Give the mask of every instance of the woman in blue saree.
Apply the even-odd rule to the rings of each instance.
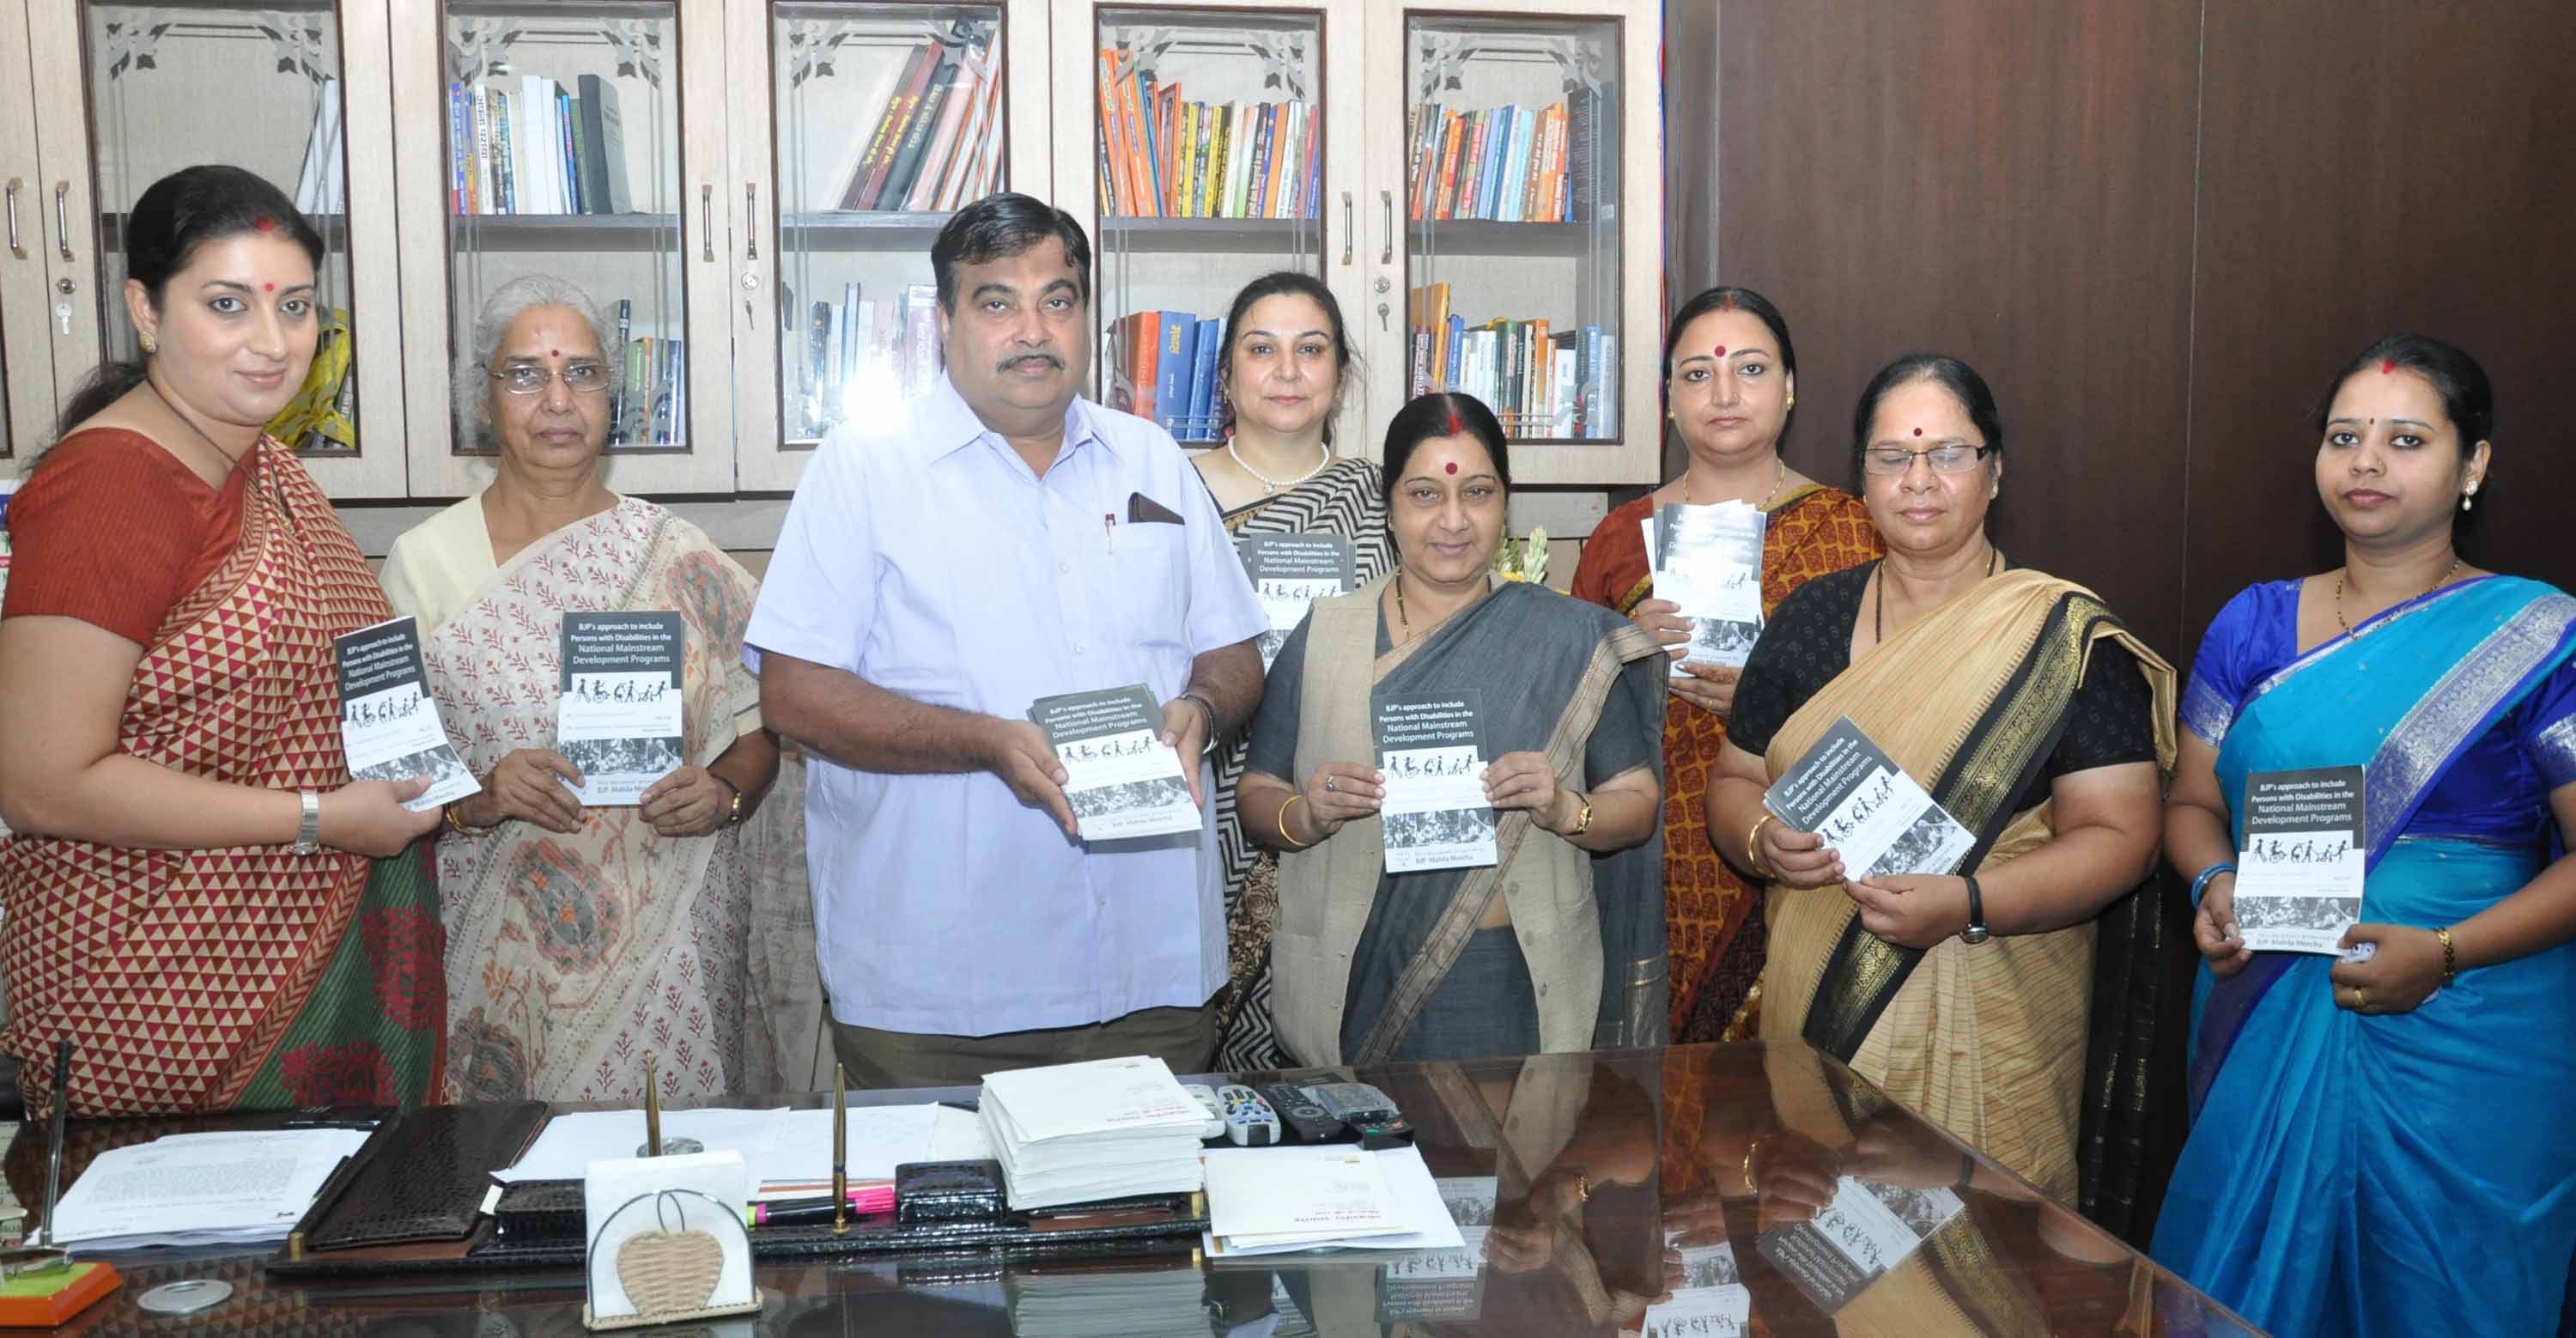
[[[2576,600],[2547,584],[2468,568],[2452,547],[2452,520],[2470,509],[2488,466],[2492,400],[2484,372],[2458,349],[2420,336],[2394,336],[2362,353],[2335,383],[2319,416],[2318,491],[2347,539],[2344,569],[2242,591],[2211,626],[2180,709],[2186,735],[2168,806],[2167,854],[2200,893],[2194,931],[2207,965],[2196,992],[2192,1076],[2193,1124],[2153,1241],[2159,1261],[2276,1334],[2532,1334],[2555,1328],[2576,1232],[2576,1048],[2564,1043],[2576,982],[2576,862],[2563,857],[2576,812]],[[2371,959],[2246,951],[2233,914],[2239,801],[2253,773],[2354,764],[2365,768],[2366,881],[2360,920],[2342,941],[2375,946]]]
[[[1510,471],[1503,432],[1490,410],[1470,396],[1422,395],[1397,412],[1386,432],[1382,480],[1397,569],[1352,593],[1317,601],[1275,660],[1251,733],[1237,804],[1247,836],[1280,854],[1280,912],[1272,946],[1275,1021],[1284,1050],[1304,1065],[1466,1058],[1661,1044],[1667,1032],[1658,767],[1668,659],[1653,639],[1616,613],[1539,586],[1495,580],[1490,569],[1503,534]],[[1387,781],[1417,750],[1379,751],[1373,721],[1391,699],[1470,702],[1481,746],[1483,807],[1381,815]],[[1491,830],[1495,862],[1471,868],[1390,868],[1388,837],[1428,827],[1433,842]]]

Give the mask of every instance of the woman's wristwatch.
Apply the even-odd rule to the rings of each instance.
[[[1959,936],[1962,942],[1969,945],[1983,944],[1991,938],[1990,930],[1985,921],[1980,884],[1974,874],[1965,874],[1964,878],[1967,894],[1967,924]]]

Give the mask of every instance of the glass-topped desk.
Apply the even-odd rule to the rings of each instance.
[[[647,1333],[772,1334],[1418,1335],[1801,1334],[2253,1334],[2251,1327],[2114,1238],[1959,1144],[1830,1059],[1803,1047],[1743,1044],[1359,1069],[1400,1104],[1474,1251],[1289,1256],[1207,1262],[1190,1240],[1142,1257],[1029,1261],[974,1255],[897,1255],[761,1263],[762,1314]],[[126,1284],[61,1333],[334,1334],[476,1338],[581,1333],[579,1276],[558,1271],[346,1280],[325,1285],[267,1279],[259,1253],[111,1254]],[[65,1168],[66,1187],[97,1151],[183,1129],[274,1124],[276,1116],[77,1122]],[[194,1276],[229,1280],[236,1294],[211,1310],[177,1320],[140,1313],[134,1298],[158,1283]],[[31,1121],[7,1151],[6,1174],[22,1204],[41,1205],[46,1131]],[[854,1092],[869,1105],[962,1094]],[[1880,1249],[1874,1271],[1849,1263]]]

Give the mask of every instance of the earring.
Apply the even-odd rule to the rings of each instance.
[[[143,332],[138,335],[140,349],[147,355],[157,353],[157,341],[151,333]]]
[[[2460,508],[2464,513],[2473,509],[2473,500],[2480,486],[2480,480],[2472,480],[2465,486],[2461,501]]]
[[[1788,410],[1794,409],[1795,402],[1795,396],[1792,394],[1786,397],[1784,405],[1784,412]]]

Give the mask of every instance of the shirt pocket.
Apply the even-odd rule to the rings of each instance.
[[[1110,566],[1114,584],[1109,602],[1131,645],[1153,653],[1177,653],[1184,661],[1191,655],[1187,630],[1189,603],[1189,549],[1186,526],[1151,522],[1114,526],[1110,538]]]

